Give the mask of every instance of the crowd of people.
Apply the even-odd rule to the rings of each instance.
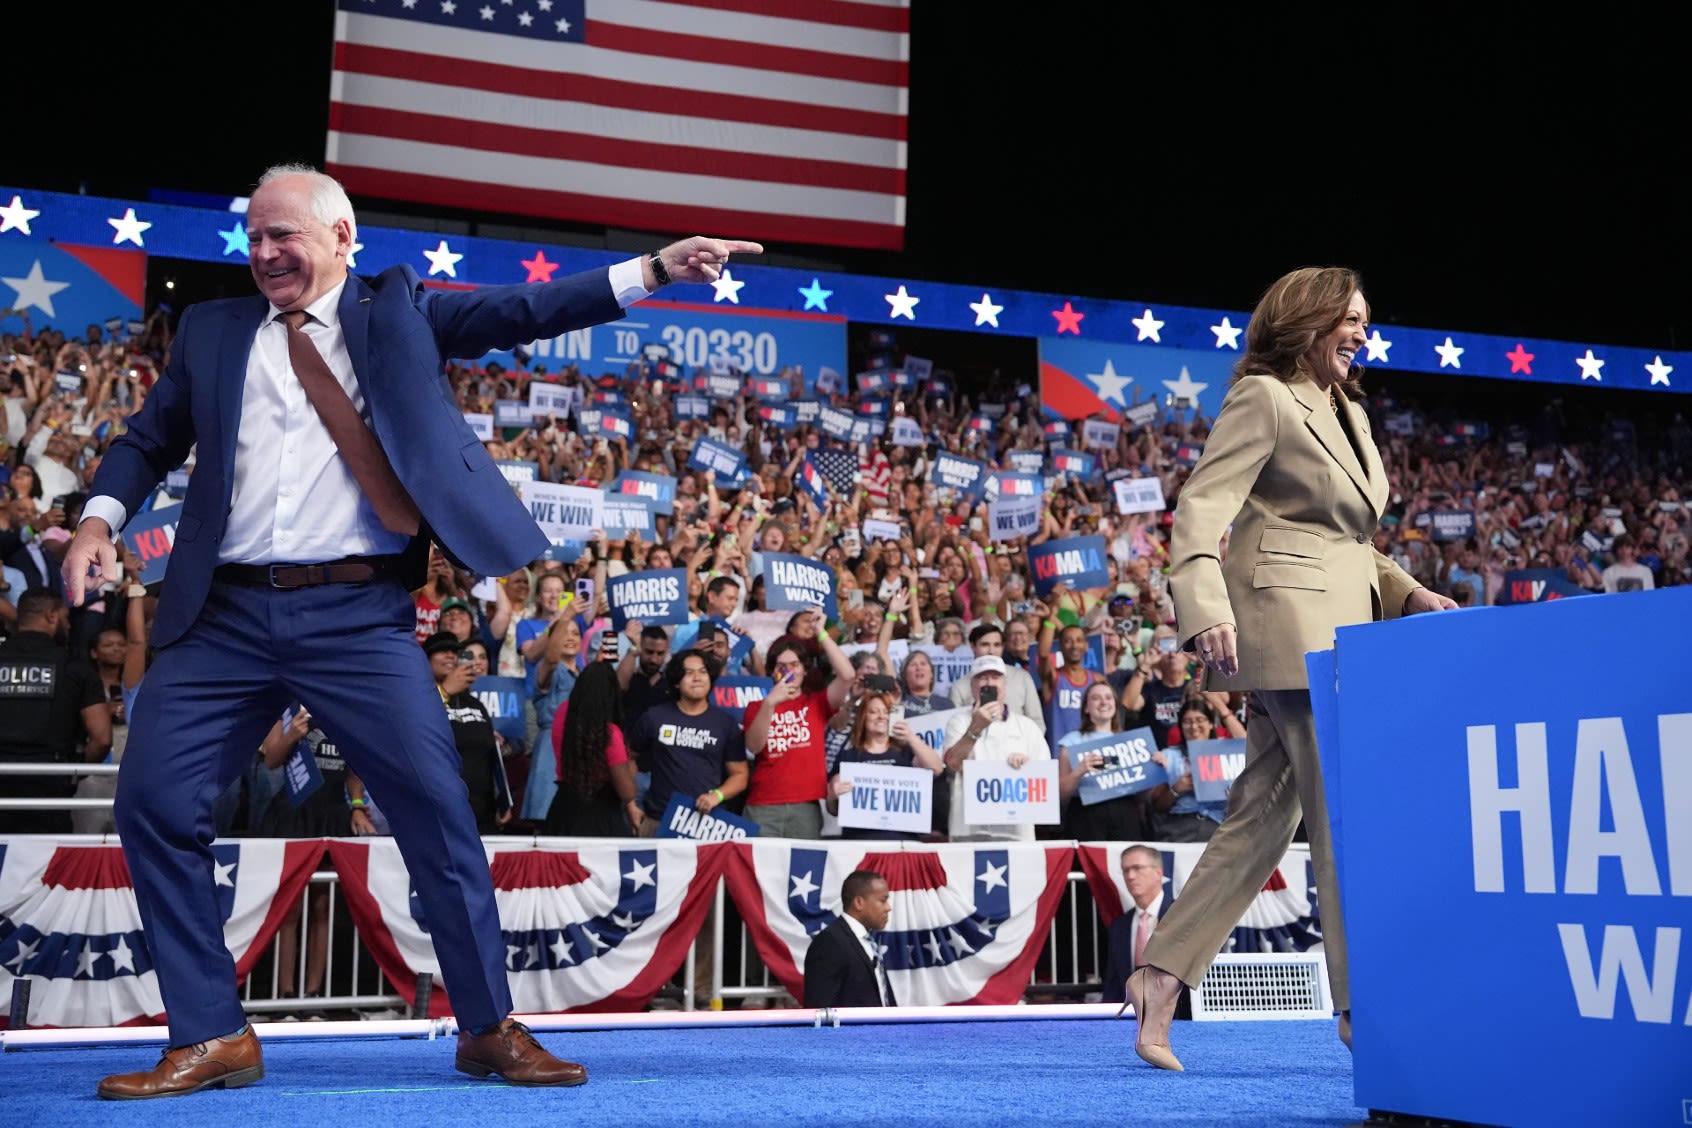
[[[584,436],[572,416],[499,431],[485,446],[496,461],[532,464],[543,480],[602,487],[626,469],[673,478],[676,503],[648,536],[592,540],[576,555],[556,550],[503,577],[472,576],[436,551],[415,600],[418,643],[456,684],[444,692],[469,765],[464,775],[484,833],[648,833],[677,788],[705,809],[721,804],[789,837],[838,833],[831,813],[847,788],[835,765],[862,759],[935,768],[933,841],[1010,832],[957,824],[951,809],[956,759],[914,737],[907,719],[973,704],[976,678],[1002,679],[1002,706],[979,720],[983,741],[1057,757],[1082,735],[1150,728],[1171,782],[1127,799],[1084,805],[1072,798],[1083,767],[1064,762],[1064,820],[1040,836],[1204,841],[1222,813],[1194,802],[1185,742],[1243,734],[1246,694],[1203,692],[1198,658],[1178,648],[1166,570],[1174,506],[1192,466],[1177,453],[1205,442],[1210,421],[1190,410],[1165,408],[1149,427],[1122,426],[1115,447],[1096,450],[1097,473],[1051,477],[1036,534],[995,542],[985,520],[987,506],[940,491],[927,477],[941,451],[1005,465],[1008,451],[1046,449],[1037,395],[962,379],[945,395],[892,391],[895,409],[919,423],[926,445],[861,444],[851,485],[819,504],[795,482],[807,452],[850,448],[809,425],[780,431],[762,423],[752,398],[719,401],[709,420],[674,417],[676,385],[645,371],[600,372],[453,363],[447,372],[462,411],[492,413],[498,400],[527,400],[532,380],[620,395],[641,424],[634,438]],[[1689,583],[1687,483],[1692,431],[1680,414],[1646,420],[1571,410],[1547,391],[1525,384],[1520,409],[1468,417],[1387,391],[1364,400],[1394,492],[1374,544],[1420,583],[1466,607],[1508,602],[1507,573],[1538,568],[1575,591],[1617,592]],[[171,323],[156,316],[136,338],[94,324],[78,339],[49,328],[5,336],[5,431],[0,437],[0,635],[40,631],[22,613],[31,587],[60,592],[59,563],[103,451],[150,392],[170,345]],[[139,584],[142,561],[127,545],[128,579],[57,623],[71,676],[63,689],[99,703],[121,736],[124,711],[123,647],[134,643],[129,604],[140,601],[143,638],[156,589]],[[769,702],[708,714],[721,761],[705,771],[664,762],[675,750],[641,741],[641,716],[680,697],[689,672],[668,664],[702,651],[710,680],[737,674],[771,679]],[[606,582],[633,571],[685,568],[692,623],[611,630]],[[839,604],[837,619],[764,609],[763,555],[803,554],[832,568]],[[1026,553],[1031,543],[1096,534],[1108,545],[1108,584],[1038,596]],[[39,740],[0,736],[7,759],[115,760],[123,746],[96,734],[79,706]],[[261,755],[219,817],[225,833],[257,832],[281,768]],[[500,736],[471,686],[483,674],[523,679],[523,736]],[[701,436],[741,449],[751,474],[733,491],[687,463]],[[1118,514],[1111,478],[1157,476],[1166,511]],[[10,813],[9,822],[73,829],[66,812]],[[798,371],[782,372],[795,399],[818,395]],[[10,792],[69,784],[12,777],[0,784]],[[616,699],[607,711],[604,678],[583,676],[607,659]],[[897,525],[898,539],[864,537],[864,521]],[[996,421],[986,434],[967,422],[984,410]],[[572,731],[570,703],[589,700],[574,711],[593,731]],[[154,496],[155,508],[177,503],[176,485]],[[852,409],[856,396],[819,397]],[[898,365],[896,350],[867,358]]]

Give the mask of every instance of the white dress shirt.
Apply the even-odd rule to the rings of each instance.
[[[347,556],[400,553],[410,538],[386,529],[370,505],[294,374],[289,357],[286,326],[277,319],[281,311],[271,304],[249,352],[237,434],[229,514],[219,554],[220,563],[317,563]],[[305,308],[310,317],[302,327],[367,423],[370,414],[356,379],[337,312],[345,280]],[[642,281],[642,258],[617,263],[609,268],[609,281],[617,301],[623,308],[649,295]],[[82,515],[103,518],[113,530],[120,530],[129,516],[117,499],[102,495],[87,500]]]
[[[883,1005],[889,1005],[888,982],[884,965],[881,959],[878,946],[864,925],[854,917],[842,913],[842,916],[863,947],[870,960],[875,972],[878,988]]]

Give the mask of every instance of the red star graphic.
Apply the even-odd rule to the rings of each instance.
[[[1079,325],[1085,314],[1074,310],[1071,303],[1066,301],[1062,309],[1052,311],[1052,315],[1058,321],[1057,333],[1061,334],[1066,331],[1079,336],[1080,330]]]
[[[551,282],[553,274],[560,264],[547,261],[543,250],[537,250],[536,256],[530,260],[520,260],[528,272],[527,282]]]
[[[1513,350],[1505,355],[1510,362],[1510,374],[1532,374],[1531,365],[1535,355],[1525,351],[1522,344],[1518,342]]]

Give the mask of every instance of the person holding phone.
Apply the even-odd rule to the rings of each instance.
[[[827,791],[826,725],[843,706],[857,677],[853,664],[826,629],[823,610],[818,606],[807,613],[810,628],[833,673],[832,680],[820,691],[805,690],[806,654],[798,642],[784,637],[771,645],[765,664],[775,684],[767,697],[748,706],[743,716],[746,751],[753,764],[745,812],[765,835],[816,840],[822,835],[822,801]]]
[[[1150,727],[1160,750],[1180,741],[1179,712],[1181,703],[1189,694],[1193,671],[1190,656],[1179,649],[1179,641],[1173,628],[1163,625],[1154,629],[1152,640],[1140,655],[1135,669],[1138,676],[1129,679],[1121,694],[1121,704],[1129,718],[1127,728]]]
[[[1006,668],[1001,656],[989,654],[976,656],[971,666],[972,710],[953,717],[946,727],[944,764],[951,772],[950,818],[948,836],[951,841],[1007,840],[1032,842],[1036,836],[1031,824],[999,825],[977,825],[964,823],[963,764],[969,759],[1000,760],[1016,770],[1035,758],[1051,758],[1044,733],[1025,715],[1010,710],[1004,699]]]

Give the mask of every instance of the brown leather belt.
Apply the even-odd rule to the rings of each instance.
[[[329,584],[362,583],[381,577],[399,574],[399,556],[371,556],[367,557],[352,557],[312,564],[276,563],[263,565],[230,563],[218,566],[213,573],[214,579],[221,582],[280,590],[292,590]]]

